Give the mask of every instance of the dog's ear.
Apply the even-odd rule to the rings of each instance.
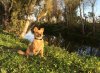
[[[37,27],[34,27],[34,32],[35,32],[39,29]]]
[[[41,29],[44,33],[44,28],[40,28],[40,31]]]

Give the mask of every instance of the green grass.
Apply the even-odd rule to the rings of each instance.
[[[40,58],[39,56],[31,56],[28,58],[27,58],[24,56],[17,54],[17,50],[19,49],[23,49],[28,47],[27,46],[29,42],[28,42],[25,40],[21,40],[19,39],[15,36],[14,35],[2,32],[0,32],[0,68],[1,72],[0,73],[99,73],[100,71],[100,59],[99,57],[87,56],[81,56],[76,53],[70,53],[65,50],[58,47],[45,45],[44,52],[44,58]]]

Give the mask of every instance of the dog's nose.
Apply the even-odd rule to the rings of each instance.
[[[41,34],[38,35],[41,36]]]

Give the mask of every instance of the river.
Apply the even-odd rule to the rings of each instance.
[[[57,44],[58,46],[60,46],[60,47],[65,48],[66,50],[70,52],[75,52],[81,55],[99,56],[100,57],[100,46],[93,46],[92,44],[86,44],[87,42],[90,42],[90,41],[86,41],[86,43],[80,43],[80,41],[82,42],[81,40],[78,41],[78,40],[75,40],[74,41],[71,39],[71,40],[64,40],[64,39],[60,40],[60,44],[59,45]],[[24,38],[30,41],[31,42],[34,40],[34,34],[30,31],[25,36]],[[53,39],[51,38],[50,39],[52,39],[51,41],[52,42],[51,45],[55,44],[56,47],[55,41],[54,41],[57,38],[53,36]],[[66,45],[66,49],[64,45]],[[66,41],[67,43],[64,42]],[[100,44],[100,42],[98,42]],[[95,42],[94,43],[95,44]],[[69,38],[68,39],[69,39]],[[53,39],[54,39],[54,40]]]

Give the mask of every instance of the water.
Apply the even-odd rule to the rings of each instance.
[[[96,56],[100,56],[100,50],[94,47],[86,46],[82,46],[76,50],[78,54],[83,55],[89,55]]]
[[[51,36],[50,39],[49,44],[52,45],[59,46],[64,48],[65,46],[65,50],[66,49],[70,52],[76,52],[81,55],[86,55],[99,56],[100,58],[100,47],[99,46],[95,46],[95,47],[92,45],[85,44],[81,44],[79,40],[79,44],[77,40],[72,40],[74,41],[70,40],[67,41],[66,39],[66,41],[63,39],[56,40],[58,39],[54,36]],[[25,36],[24,38],[30,41],[30,42],[34,41],[34,35],[30,30]],[[44,37],[49,37],[47,36],[46,36]],[[60,43],[57,42],[60,41]],[[91,42],[89,41],[88,41],[87,42]],[[66,44],[66,42],[67,42],[67,43]],[[99,42],[98,41],[98,43],[99,43]],[[91,43],[89,43],[89,44],[90,44]],[[95,43],[94,42],[94,44],[95,44]]]

